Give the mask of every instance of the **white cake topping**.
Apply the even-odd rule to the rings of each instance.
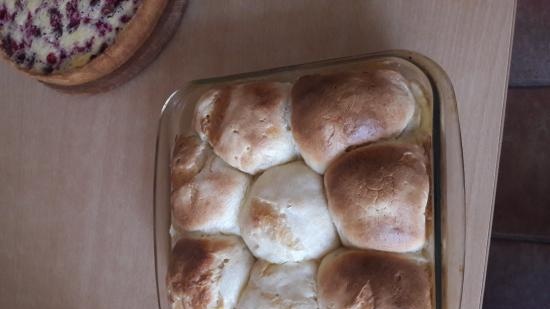
[[[6,55],[21,67],[33,72],[47,74],[57,71],[63,71],[73,68],[83,66],[113,43],[117,34],[131,20],[138,8],[142,0],[0,0],[0,47]]]

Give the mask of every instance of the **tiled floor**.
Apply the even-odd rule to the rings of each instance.
[[[546,309],[550,308],[550,268],[549,264],[550,258],[550,246],[524,242],[501,240],[493,240],[491,245],[490,260],[484,300],[484,309],[494,308],[503,309]]]
[[[515,88],[509,89],[506,111],[506,115],[503,136],[493,226],[493,232],[498,235],[511,234],[544,238],[550,242],[550,87],[542,87],[540,88]]]
[[[493,230],[486,281],[483,309],[550,309],[550,51],[550,2],[541,0],[518,0],[516,26],[510,76],[510,85],[518,87],[509,88],[505,120],[493,224]]]
[[[550,36],[550,4],[547,0],[518,0],[517,4],[515,29],[514,44],[514,48],[512,56],[510,82],[510,86],[537,86],[550,84],[550,54],[549,50]]]

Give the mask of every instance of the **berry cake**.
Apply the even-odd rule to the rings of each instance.
[[[4,58],[8,58],[20,69],[44,81],[56,84],[78,84],[96,79],[113,71],[131,57],[151,33],[166,4],[166,0],[0,0],[0,47],[4,54]],[[84,69],[93,63],[92,68]]]

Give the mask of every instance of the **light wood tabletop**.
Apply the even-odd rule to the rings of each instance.
[[[447,71],[454,85],[458,101],[464,149],[467,203],[467,244],[463,309],[479,308],[482,298],[501,140],[515,7],[514,0],[473,1],[433,0],[402,1],[239,1],[191,0],[178,32],[159,58],[136,78],[119,88],[104,94],[83,96],[62,94],[15,72],[6,63],[0,65],[0,308],[156,308],[153,244],[153,179],[155,138],[160,109],[169,94],[189,80],[390,49],[410,49],[431,57]]]

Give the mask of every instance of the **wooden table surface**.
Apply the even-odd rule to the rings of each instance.
[[[403,1],[241,1],[191,0],[179,30],[168,47],[155,62],[134,80],[111,92],[92,96],[65,95],[15,73],[5,64],[0,64],[0,308],[94,308],[156,308],[156,296],[153,257],[152,204],[155,137],[160,108],[168,95],[189,80],[390,49],[411,49],[432,57],[447,71],[454,85],[458,101],[464,148],[467,199],[467,245],[465,273],[464,308],[480,308],[488,248],[504,111],[515,6],[514,0],[475,1],[433,0]]]

